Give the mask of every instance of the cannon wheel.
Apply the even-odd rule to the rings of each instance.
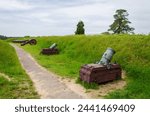
[[[31,44],[29,45],[36,45],[37,43],[38,42],[34,39],[31,39],[29,43]]]

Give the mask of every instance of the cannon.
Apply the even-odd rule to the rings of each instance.
[[[56,49],[57,45],[55,42],[54,44],[53,44],[48,48],[41,49],[43,50],[39,53],[46,55],[52,55],[60,53],[59,52],[57,48]]]
[[[23,43],[29,40],[14,40],[11,42],[16,43]]]
[[[121,69],[120,65],[115,63],[111,63],[111,60],[113,56],[115,53],[115,52],[112,48],[108,48],[103,55],[100,61],[95,64],[94,63],[92,64],[88,64],[81,66],[81,68],[79,72],[80,76],[80,78],[81,80],[86,82],[89,83],[94,83],[92,82],[96,83],[101,84],[99,83],[104,83],[118,79],[122,78],[121,77]]]
[[[36,39],[32,39],[28,40],[14,40],[11,42],[16,43],[21,43],[21,46],[23,46],[27,44],[34,45],[38,44],[37,43]]]
[[[27,44],[34,45],[38,44],[37,43],[36,39],[29,39],[31,40],[27,40],[21,43],[21,46],[23,46]]]

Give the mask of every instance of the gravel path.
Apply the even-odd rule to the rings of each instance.
[[[15,49],[19,58],[20,61],[24,69],[30,77],[34,84],[37,91],[43,100],[44,99],[80,99],[84,98],[84,97],[80,95],[74,91],[73,91],[67,87],[67,85],[59,80],[57,76],[52,73],[48,71],[44,68],[39,65],[31,56],[31,55],[26,52],[21,48],[15,45],[16,44],[11,44]]]

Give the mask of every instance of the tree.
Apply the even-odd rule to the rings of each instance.
[[[4,40],[8,38],[7,37],[3,35],[0,35],[0,39]]]
[[[77,30],[76,28],[75,34],[85,34],[84,24],[83,21],[79,21],[77,25]]]
[[[127,16],[129,16],[128,12],[126,10],[122,9],[118,9],[117,11],[116,9],[116,14],[114,15],[114,19],[115,19],[113,23],[113,25],[112,23],[109,27],[111,28],[107,30],[110,31],[111,31],[115,34],[127,34],[132,33],[133,35],[134,28],[133,28],[128,25],[132,23],[128,20]]]

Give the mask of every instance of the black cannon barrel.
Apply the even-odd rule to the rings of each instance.
[[[32,40],[28,40],[22,43],[21,42],[21,46],[23,46],[27,44],[34,45],[38,44],[36,43],[38,42],[34,39],[30,39]]]
[[[14,40],[11,42],[16,43],[23,43],[29,40]]]

